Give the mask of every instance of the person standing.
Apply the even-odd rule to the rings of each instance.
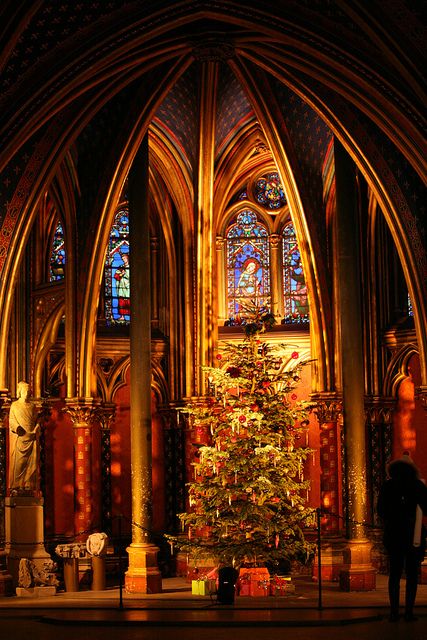
[[[416,596],[419,570],[424,557],[426,545],[426,532],[422,522],[422,516],[427,514],[427,486],[419,479],[419,471],[406,451],[403,456],[390,463],[388,469],[389,478],[383,485],[380,491],[377,507],[377,512],[383,522],[384,529],[383,542],[389,558],[389,576],[388,587],[390,607],[390,621],[399,621],[400,580],[404,569],[406,576],[405,607],[404,620],[409,621],[417,620],[413,612]]]
[[[29,398],[29,384],[21,380],[17,386],[17,400],[11,404],[9,416],[10,442],[11,457],[10,462],[10,487],[11,495],[26,493],[34,494],[38,492],[39,488],[38,447],[38,438],[39,426],[37,422],[38,413],[35,405]]]

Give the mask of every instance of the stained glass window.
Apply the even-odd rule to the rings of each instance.
[[[280,182],[280,178],[278,173],[270,173],[262,177],[255,182],[254,194],[256,201],[268,210],[273,211],[282,207],[286,204],[286,197],[282,186]]]
[[[268,233],[266,227],[258,221],[255,213],[249,209],[245,209],[238,214],[236,220],[229,228],[226,235],[227,241],[227,282],[228,286],[227,301],[227,307],[230,325],[237,320],[245,317],[245,307],[255,304],[269,306],[270,302],[270,271]]]
[[[297,243],[295,231],[292,223],[288,223],[283,230],[283,266],[284,288],[284,301],[285,313],[284,322],[289,324],[296,323],[304,323],[309,321],[309,313],[307,293],[307,289],[301,261],[301,255]]]
[[[129,217],[127,207],[120,207],[117,212],[111,229],[105,264],[105,315],[107,324],[128,324],[130,320],[130,279],[129,256]]]
[[[62,225],[59,220],[56,225],[51,247],[50,258],[49,281],[51,282],[64,279],[65,275],[65,266],[66,258],[64,232]]]
[[[409,316],[413,316],[414,315],[413,310],[412,302],[410,297],[408,293],[408,314]]]

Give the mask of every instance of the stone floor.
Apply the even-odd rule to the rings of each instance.
[[[13,597],[0,598],[0,638],[9,640],[65,640],[77,638],[81,640],[111,640],[117,638],[125,640],[222,640],[226,639],[263,640],[290,637],[294,640],[315,640],[323,638],[330,640],[353,637],[362,640],[427,640],[427,585],[420,585],[417,597],[417,621],[390,623],[388,619],[387,594],[387,577],[378,575],[376,591],[343,593],[335,583],[323,583],[320,600],[317,584],[308,578],[295,579],[295,594],[262,598],[237,597],[234,605],[219,605],[214,596],[194,596],[188,583],[178,578],[163,580],[163,593],[140,596],[123,594],[120,601],[120,589],[108,589],[102,592],[84,591],[73,593],[60,592],[54,597],[33,599]]]

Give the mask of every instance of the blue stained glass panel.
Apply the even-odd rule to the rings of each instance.
[[[127,208],[120,208],[117,212],[111,229],[105,264],[105,310],[106,322],[111,325],[118,324],[129,324],[130,320],[130,278],[129,255],[129,217]]]
[[[256,201],[268,210],[276,210],[286,205],[286,197],[278,173],[270,173],[257,180],[255,184],[254,193]]]
[[[264,225],[258,221],[255,213],[248,208],[239,213],[235,221],[229,228],[226,235],[227,241],[227,310],[229,318],[233,320],[238,317],[245,318],[245,307],[255,305],[264,305],[268,307],[270,303],[270,271],[268,233]]]
[[[64,279],[65,275],[65,267],[66,257],[64,233],[62,225],[58,220],[55,230],[52,243],[50,258],[49,281],[52,282]]]
[[[294,228],[291,222],[285,226],[283,233],[283,273],[284,291],[285,323],[305,323],[309,321],[309,312],[307,290],[305,279],[302,266],[301,256],[297,242]]]

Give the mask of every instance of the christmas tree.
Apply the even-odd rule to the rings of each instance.
[[[211,394],[202,402],[190,404],[186,410],[191,425],[207,427],[211,435],[211,445],[198,448],[194,464],[194,479],[188,483],[189,512],[178,514],[186,535],[181,538],[168,536],[170,544],[189,554],[196,565],[199,558],[211,557],[218,563],[238,567],[245,563],[263,564],[286,559],[307,560],[314,548],[305,540],[303,529],[313,524],[315,512],[306,506],[310,482],[304,479],[304,463],[313,451],[307,447],[308,414],[311,408],[309,403],[295,402],[295,391],[304,362],[296,362],[300,355],[294,351],[284,364],[285,345],[271,346],[262,340],[262,334],[275,323],[274,318],[264,307],[246,310],[245,338],[241,343],[228,342],[217,357],[219,366],[205,368]]]

